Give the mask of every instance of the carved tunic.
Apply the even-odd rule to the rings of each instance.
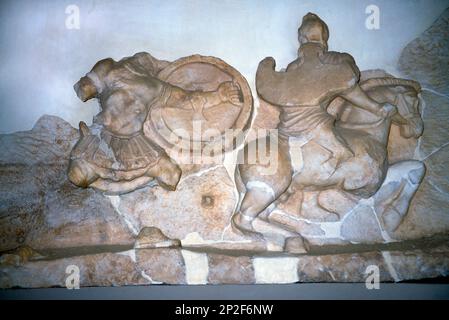
[[[144,135],[142,129],[130,135],[119,135],[109,130],[103,125],[95,122],[90,129],[90,134],[82,138],[72,150],[71,159],[84,159],[95,166],[116,171],[125,171],[143,169],[147,169],[155,165],[162,156],[165,155],[165,151]],[[167,95],[165,90],[152,106],[158,106],[164,102]]]
[[[335,119],[330,115],[326,111],[323,106],[300,106],[296,107],[282,107],[281,109],[279,129],[281,136],[286,137],[305,136],[311,131],[326,124],[332,124]]]

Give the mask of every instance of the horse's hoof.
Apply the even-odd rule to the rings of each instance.
[[[252,223],[254,220],[254,218],[247,216],[244,215],[240,213],[238,213],[233,216],[232,220],[232,224],[235,230],[243,236],[250,239],[251,240],[256,242],[265,241],[265,240],[262,234],[254,230]]]
[[[308,244],[303,237],[299,236],[294,236],[296,237],[290,237],[285,240],[284,251],[289,253],[296,254],[300,254],[307,253],[309,249]]]
[[[240,213],[236,213],[232,218],[233,226],[237,228],[240,231],[244,233],[249,232],[254,232],[254,227],[253,229],[252,223],[254,220],[254,218],[246,216]]]

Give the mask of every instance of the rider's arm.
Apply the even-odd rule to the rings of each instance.
[[[379,116],[384,117],[388,115],[388,114],[392,112],[391,107],[387,107],[383,104],[377,102],[371,98],[362,90],[358,84],[357,84],[340,95],[340,96],[347,100],[356,106]]]

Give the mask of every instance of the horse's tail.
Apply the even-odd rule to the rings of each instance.
[[[410,87],[414,89],[417,93],[421,93],[421,86],[417,81],[405,79],[396,78],[388,77],[383,77],[381,78],[373,78],[363,81],[360,85],[360,87],[364,90],[368,90],[376,87],[383,86],[401,86]]]

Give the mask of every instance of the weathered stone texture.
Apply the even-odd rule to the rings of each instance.
[[[67,167],[70,150],[78,136],[78,132],[66,122],[59,118],[45,115],[39,120],[31,131],[22,132],[0,136],[0,144],[7,152],[0,154],[0,215],[2,219],[0,226],[0,251],[12,249],[20,245],[28,245],[36,249],[125,244],[133,244],[133,236],[128,230],[120,217],[111,205],[110,201],[100,193],[93,190],[76,188],[67,179]]]
[[[175,191],[168,191],[158,185],[147,186],[126,194],[110,196],[94,190],[75,187],[67,178],[70,151],[79,138],[79,132],[64,121],[54,116],[43,116],[30,131],[0,135],[0,191],[0,288],[23,287],[28,288],[66,286],[66,268],[72,264],[80,268],[80,286],[110,286],[164,284],[213,284],[266,283],[273,279],[280,282],[365,282],[369,265],[379,267],[381,281],[398,281],[449,276],[449,248],[446,244],[449,228],[449,8],[431,27],[405,48],[399,62],[400,71],[423,84],[421,111],[425,129],[422,137],[407,139],[400,136],[399,127],[392,125],[388,147],[390,166],[383,184],[375,195],[366,199],[334,189],[293,192],[290,198],[282,198],[263,212],[257,221],[261,226],[259,230],[270,230],[265,236],[241,234],[232,227],[231,220],[239,200],[235,184],[223,165],[181,165],[183,175]],[[279,110],[261,100],[253,128],[275,129],[279,121]],[[305,244],[303,249],[308,251],[286,252],[285,239],[293,235]],[[387,75],[382,69],[362,73],[362,80]],[[424,168],[419,161],[423,161],[426,168],[425,176],[419,185]],[[284,232],[275,232],[280,225]]]
[[[400,70],[410,77],[419,81],[425,86],[444,94],[449,94],[449,74],[448,70],[449,54],[449,8],[432,24],[433,25],[417,38],[408,44],[403,51],[399,60],[399,66]]]
[[[427,169],[426,175],[421,186],[412,201],[408,214],[394,235],[398,239],[406,239],[423,237],[438,233],[447,233],[449,229],[449,137],[449,16],[449,9],[446,10],[433,25],[404,49],[399,62],[399,66],[402,72],[422,83],[424,87],[422,97],[424,101],[422,113],[424,124],[424,132],[419,141],[418,147],[415,153],[416,158],[424,161]]]
[[[251,258],[247,256],[229,256],[221,254],[208,254],[209,267],[208,280],[209,284],[250,284],[255,283],[255,276]]]

